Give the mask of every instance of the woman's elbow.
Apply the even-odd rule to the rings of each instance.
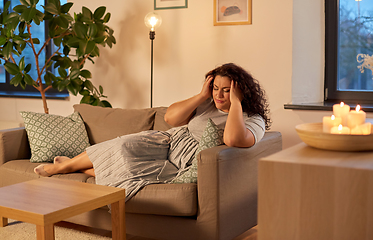
[[[245,148],[252,147],[255,143],[255,139],[247,138],[249,139],[228,138],[224,138],[224,144],[230,147],[236,147]]]

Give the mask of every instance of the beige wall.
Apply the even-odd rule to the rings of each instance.
[[[168,10],[158,10],[163,19],[162,25],[156,32],[156,38],[154,42],[154,106],[167,106],[176,101],[186,98],[199,92],[206,72],[218,65],[228,62],[235,62],[250,71],[261,83],[268,95],[273,123],[272,129],[282,132],[284,141],[284,148],[300,142],[294,128],[299,123],[321,121],[322,115],[328,115],[328,112],[283,110],[283,103],[310,101],[322,99],[323,39],[323,0],[296,0],[283,0],[253,1],[253,25],[213,27],[213,0],[188,0],[188,9]],[[96,85],[101,84],[114,107],[133,108],[144,108],[149,106],[150,86],[150,43],[148,32],[143,22],[144,15],[153,10],[154,0],[103,1],[99,0],[75,0],[73,10],[78,12],[83,4],[92,9],[104,4],[112,15],[110,25],[115,31],[117,43],[112,49],[106,48],[101,49],[101,56],[94,65],[87,65],[93,74],[93,81]],[[8,121],[18,122],[22,121],[19,115],[20,110],[43,112],[41,100],[29,99],[0,98],[0,121]],[[72,106],[80,101],[76,96],[66,100],[48,100],[49,108],[52,114],[68,115],[73,111]]]

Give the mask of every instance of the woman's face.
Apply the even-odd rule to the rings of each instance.
[[[217,108],[225,112],[228,112],[230,108],[231,103],[230,100],[230,95],[231,81],[229,77],[217,75],[214,80],[213,85],[213,89],[212,93],[216,108]]]

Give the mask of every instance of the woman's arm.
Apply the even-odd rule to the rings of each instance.
[[[168,107],[167,111],[164,117],[165,121],[172,126],[176,127],[177,126],[181,126],[187,124],[194,114],[194,112],[198,106],[208,99],[211,95],[211,91],[210,84],[213,78],[212,76],[209,76],[204,83],[201,92],[197,95],[185,100],[177,102]]]
[[[255,143],[255,138],[252,132],[246,128],[243,117],[242,104],[241,106],[242,95],[237,85],[234,81],[231,81],[230,97],[231,105],[229,111],[227,120],[224,131],[224,142],[227,146],[234,147],[252,147]]]

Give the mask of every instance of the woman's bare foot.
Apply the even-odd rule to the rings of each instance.
[[[64,162],[65,161],[71,159],[69,157],[63,156],[56,156],[54,159],[53,163],[55,164]]]
[[[44,177],[48,177],[52,175],[45,171],[44,166],[51,165],[49,164],[42,164],[34,168],[34,172],[39,175]]]

